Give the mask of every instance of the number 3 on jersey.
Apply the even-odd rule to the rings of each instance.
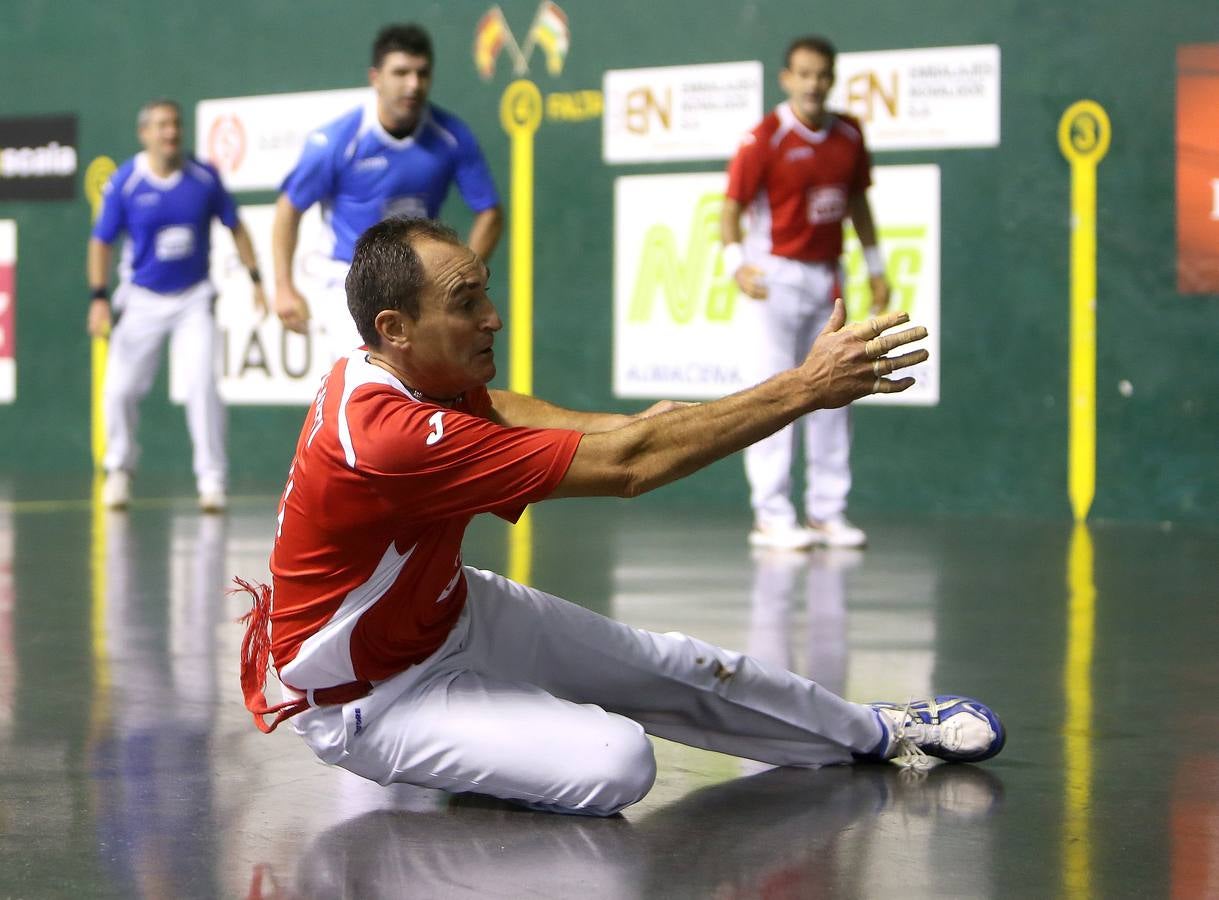
[[[440,411],[433,414],[428,420],[435,430],[426,437],[426,444],[431,447],[444,437],[443,418],[444,412]]]

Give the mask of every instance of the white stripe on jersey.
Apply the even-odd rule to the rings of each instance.
[[[348,593],[327,623],[303,642],[297,655],[278,673],[283,682],[325,686],[346,683],[356,679],[350,651],[350,637],[361,616],[379,600],[395,582],[418,545],[414,545],[401,555],[396,551],[395,544],[391,542],[368,580]]]

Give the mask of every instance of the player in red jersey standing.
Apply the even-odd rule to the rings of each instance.
[[[426,219],[390,219],[368,229],[358,241],[346,285],[350,313],[367,345],[335,363],[305,420],[283,495],[271,565],[274,586],[249,587],[256,597],[241,655],[245,702],[263,731],[288,718],[318,758],[380,783],[403,782],[455,792],[479,792],[546,810],[607,816],[645,796],[656,774],[649,734],[779,765],[818,765],[923,753],[970,761],[992,757],[1003,745],[1004,729],[992,712],[978,702],[950,695],[907,706],[850,703],[800,676],[687,636],[643,632],[501,576],[462,565],[461,540],[473,515],[489,512],[514,522],[530,502],[565,496],[635,496],[686,475],[772,432],[814,408],[840,406],[868,393],[904,391],[914,379],[885,376],[926,359],[926,350],[884,355],[927,334],[921,327],[884,335],[904,313],[846,327],[841,303],[804,363],[748,391],[706,404],[675,407],[665,402],[638,416],[574,412],[528,396],[485,388],[495,373],[493,343],[502,323],[487,293],[487,266],[446,227]],[[269,654],[284,688],[285,702],[271,708],[264,695]]]
[[[721,223],[726,268],[746,295],[761,302],[758,343],[746,367],[759,382],[800,362],[829,318],[842,289],[840,263],[844,219],[850,217],[862,243],[870,278],[873,316],[888,309],[889,291],[866,191],[871,182],[869,156],[858,121],[826,109],[826,99],[834,81],[835,48],[822,36],[806,36],[791,42],[779,80],[788,98],[744,138],[731,164]],[[814,545],[863,546],[866,534],[845,519],[846,499],[851,485],[849,413],[846,408],[818,410],[804,418],[807,528],[800,526],[790,495],[794,429],[787,428],[747,449],[744,453],[755,523],[748,540],[755,546],[801,549]],[[742,246],[741,213],[748,214],[749,230]]]

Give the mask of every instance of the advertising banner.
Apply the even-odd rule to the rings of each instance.
[[[220,334],[219,387],[222,398],[227,405],[308,405],[313,401],[321,379],[331,366],[324,352],[316,351],[314,335],[301,335],[286,330],[272,311],[261,321],[254,313],[250,280],[239,258],[228,228],[213,222],[211,278],[219,293],[215,311]],[[325,270],[334,264],[321,249],[325,244],[325,231],[317,205],[302,217],[299,246],[294,267],[296,285],[310,303],[319,301],[318,287]],[[270,238],[274,205],[241,206],[241,218],[253,241],[258,259],[266,266],[271,259]],[[170,398],[179,404],[185,400],[185,374],[170,356]],[[268,277],[264,283],[271,303],[272,286]]]
[[[17,234],[16,223],[11,220],[0,220],[0,403],[11,403],[16,399],[16,266]]]
[[[1000,50],[996,44],[837,54],[836,81],[827,105],[860,118],[870,148],[874,151],[946,148],[991,147],[1000,144]]]
[[[743,134],[758,124],[763,114],[763,64],[757,61],[607,71],[604,76],[603,157],[607,163],[659,162],[681,160],[729,159],[735,151]]]
[[[38,201],[69,200],[75,197],[77,164],[77,116],[0,117],[0,201]]]
[[[1219,43],[1182,46],[1178,48],[1177,120],[1177,185],[1178,291],[1183,294],[1219,293],[1219,114]]]
[[[370,88],[347,89],[202,100],[196,107],[196,156],[217,166],[229,191],[276,190],[288,172],[296,163],[309,132],[370,100]]]
[[[712,400],[750,385],[741,365],[762,308],[742,294],[724,273],[718,227],[726,177],[719,173],[621,177],[615,182],[614,320],[613,387],[618,398]],[[932,337],[924,344],[931,353],[931,360],[909,371],[919,382],[905,393],[872,397],[860,402],[934,406],[939,401],[940,177],[938,165],[876,167],[870,197],[892,288],[892,305],[910,312],[912,323],[927,325]],[[844,258],[846,299],[852,320],[867,318],[869,300],[866,270],[856,236],[847,232]]]

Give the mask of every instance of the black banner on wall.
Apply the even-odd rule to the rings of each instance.
[[[68,200],[75,198],[77,165],[77,116],[39,116],[38,117],[0,118],[0,201],[15,200]]]

